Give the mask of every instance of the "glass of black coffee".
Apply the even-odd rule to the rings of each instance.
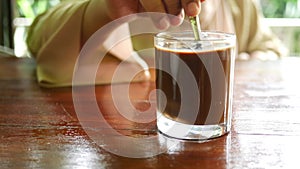
[[[195,40],[192,30],[180,32],[165,32],[159,33],[154,37],[155,51],[156,86],[157,108],[157,126],[160,132],[171,137],[188,140],[206,140],[224,135],[230,131],[231,125],[232,104],[235,55],[236,36],[232,34],[220,32],[205,31],[201,32],[201,40]]]

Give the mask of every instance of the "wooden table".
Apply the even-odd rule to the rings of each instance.
[[[132,168],[210,168],[214,169],[231,168],[297,168],[299,159],[298,154],[300,150],[300,82],[299,78],[300,66],[300,58],[287,58],[276,61],[240,61],[236,63],[236,71],[234,91],[234,108],[232,126],[232,132],[225,136],[203,143],[187,142],[169,139],[173,143],[177,143],[167,151],[155,156],[144,158],[133,158],[123,157],[107,151],[106,145],[100,145],[87,134],[77,117],[72,98],[72,88],[61,88],[49,89],[41,88],[37,85],[34,72],[35,62],[31,59],[19,59],[11,57],[0,57],[0,168]],[[95,91],[98,105],[108,124],[122,135],[137,138],[143,138],[151,136],[158,136],[155,126],[155,121],[148,124],[140,124],[129,121],[119,115],[117,110],[114,106],[110,91],[111,85],[96,86]],[[140,110],[146,110],[156,100],[152,98],[148,99],[148,93],[154,88],[154,84],[149,82],[131,84],[130,91],[131,102]],[[90,98],[83,87],[80,94],[88,100]],[[120,89],[125,88],[127,84],[119,84],[114,86]],[[104,127],[98,131],[108,134],[109,129]],[[156,114],[151,110],[148,114]],[[118,95],[121,99],[126,96]]]

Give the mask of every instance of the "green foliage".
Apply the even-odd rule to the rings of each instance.
[[[33,18],[37,15],[44,12],[44,11],[60,2],[60,0],[16,0],[18,14],[20,17]]]
[[[263,11],[264,16],[268,18],[295,18],[300,17],[300,0],[261,0],[261,3]]]

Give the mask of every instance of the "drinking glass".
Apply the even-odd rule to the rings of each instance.
[[[205,31],[201,32],[201,40],[195,40],[192,31],[182,31],[178,32],[163,32],[159,33],[154,37],[155,51],[156,86],[157,108],[157,126],[159,131],[164,134],[171,137],[188,140],[206,140],[224,135],[230,131],[231,125],[234,74],[235,54],[236,36],[233,34],[221,32]]]

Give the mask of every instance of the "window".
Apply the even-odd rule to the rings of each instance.
[[[12,15],[12,5],[10,1],[6,0],[1,0],[0,3],[0,24],[1,22],[0,29],[0,51],[1,53],[4,52],[6,53],[10,48],[13,48],[12,35],[13,37],[12,25],[11,21]]]
[[[300,0],[260,0],[262,9],[262,11],[265,17],[264,22],[268,25],[270,26],[274,33],[278,35],[278,36],[290,50],[290,55],[293,56],[300,56]]]
[[[60,2],[60,0],[14,0],[15,8],[15,18],[13,19],[14,33],[14,50],[15,54],[17,57],[21,57],[28,56],[27,46],[25,41],[26,37],[27,30],[33,20],[37,15],[42,13]]]

